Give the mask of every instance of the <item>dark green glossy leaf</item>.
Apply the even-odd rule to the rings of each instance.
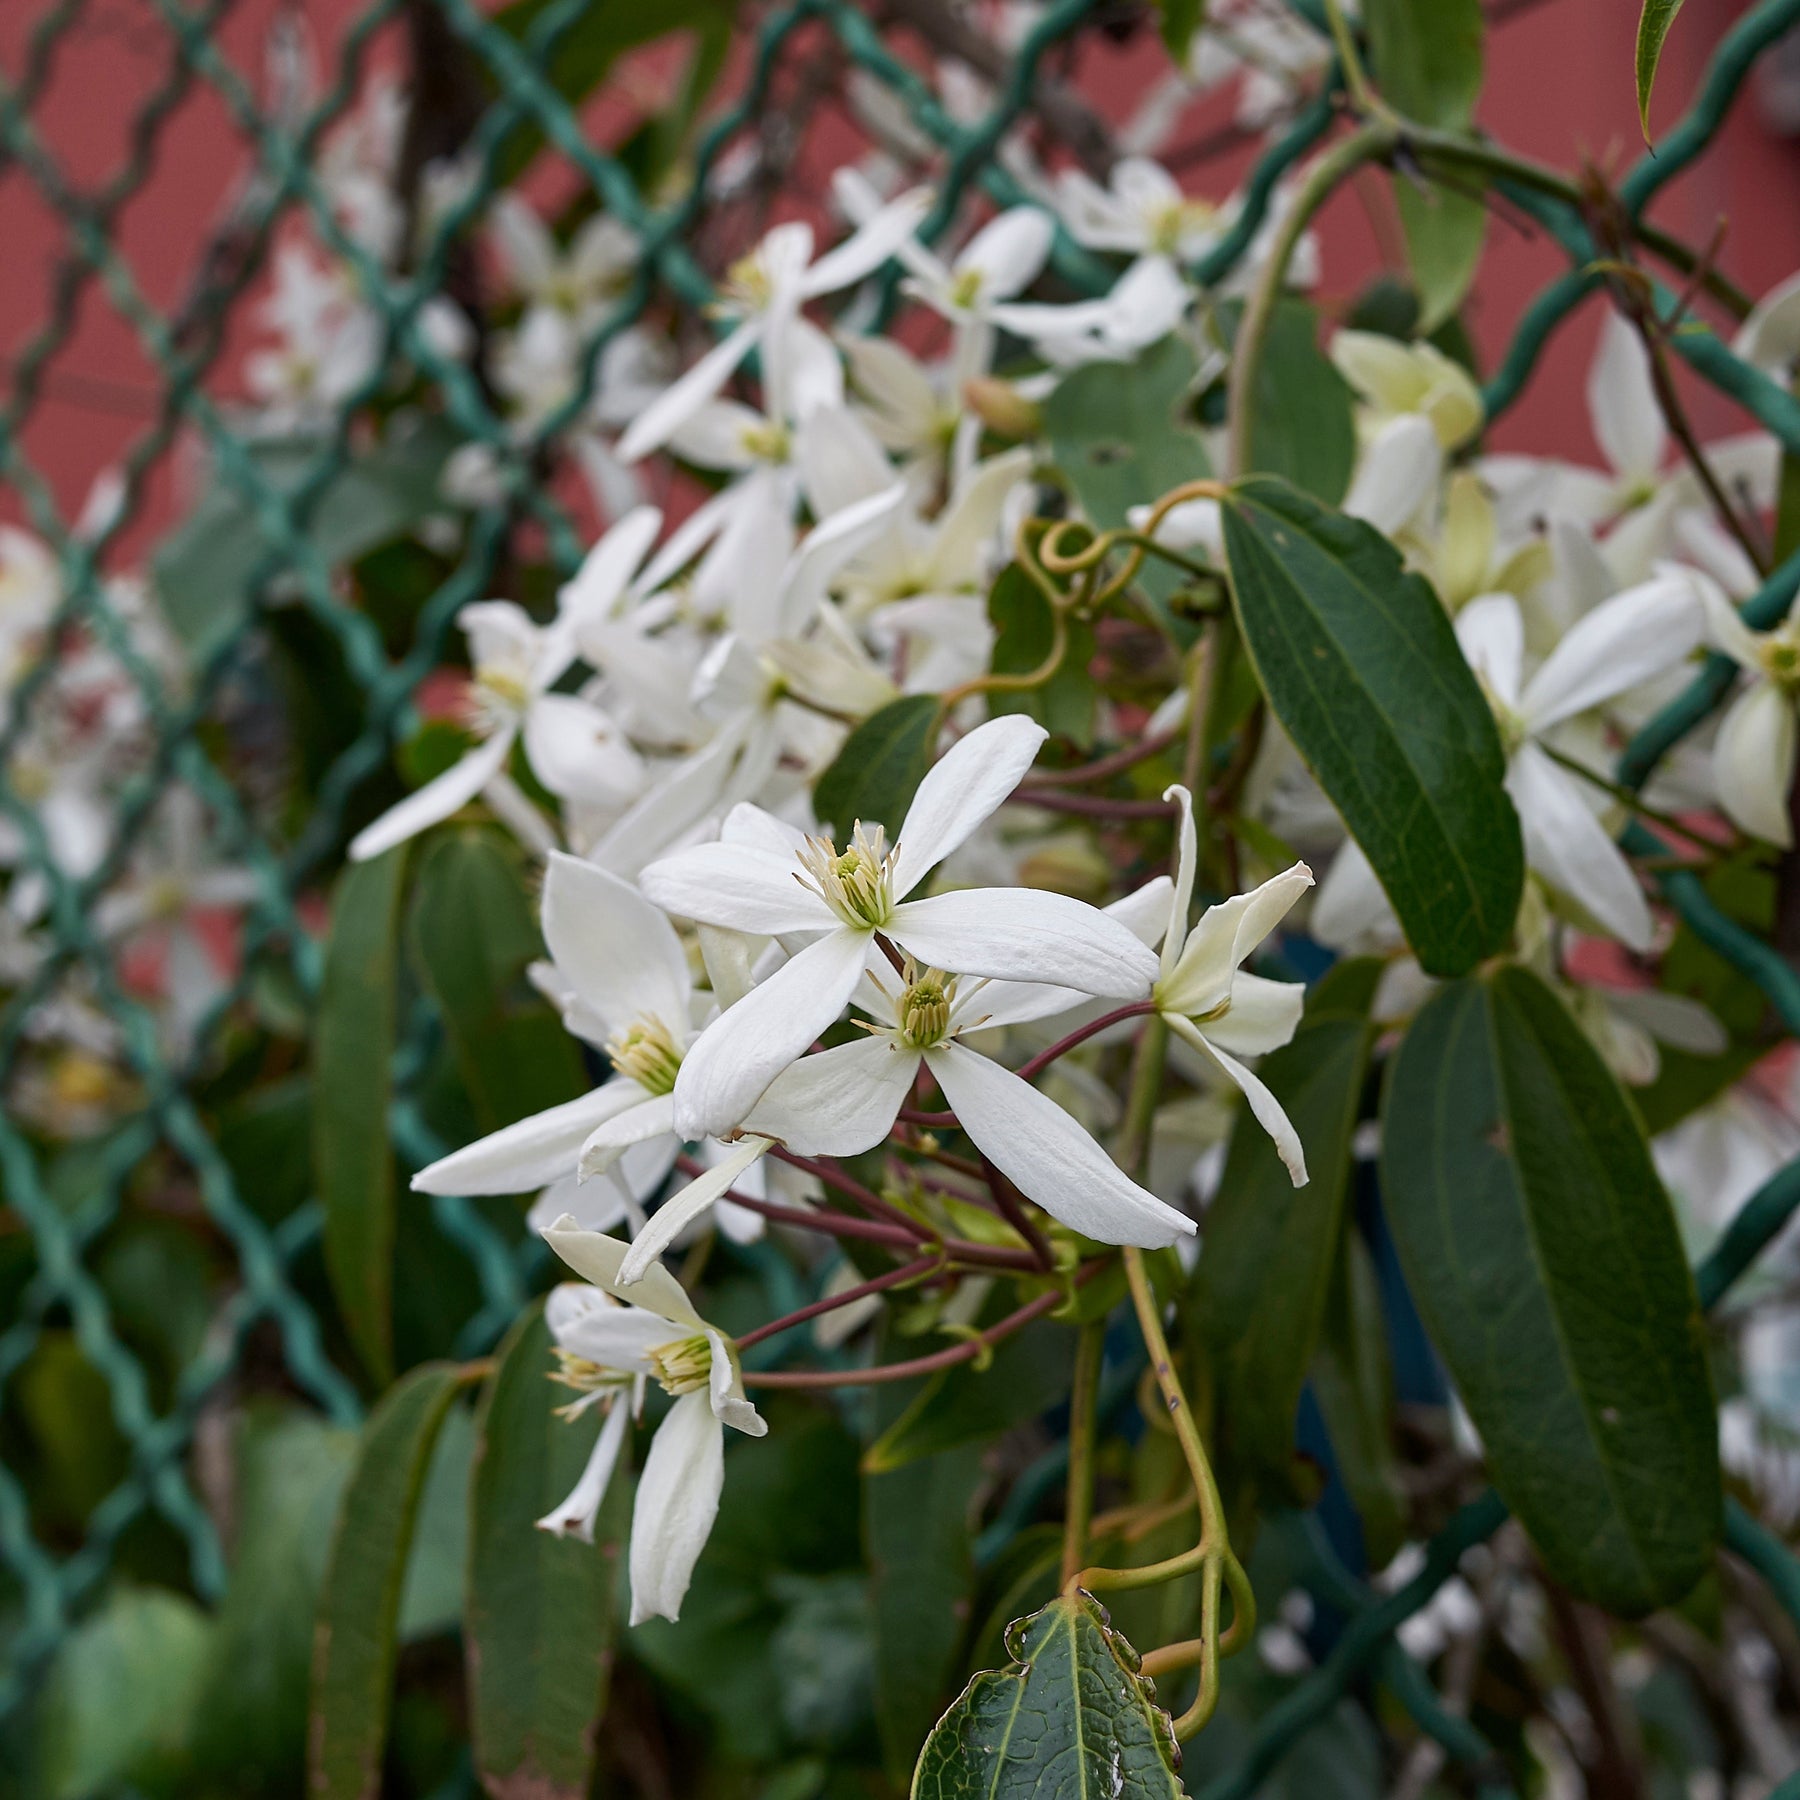
[[[971,1552],[973,1511],[982,1474],[983,1446],[970,1444],[863,1478],[863,1516],[874,1618],[876,1712],[886,1762],[898,1780],[904,1777],[926,1732],[939,1714],[955,1675],[956,1651],[966,1632],[975,1576]]]
[[[1102,531],[1126,525],[1129,507],[1150,502],[1177,484],[1210,475],[1211,468],[1200,433],[1176,417],[1188,398],[1197,367],[1192,349],[1174,335],[1145,351],[1131,364],[1095,363],[1064,377],[1044,404],[1044,430],[1052,444],[1056,466],[1068,477],[1089,520]]]
[[[1428,582],[1404,569],[1398,551],[1373,528],[1329,511],[1281,482],[1260,477],[1237,486],[1223,508],[1225,539],[1238,614],[1247,645],[1275,713],[1364,850],[1427,972],[1458,975],[1508,942],[1524,880],[1519,822],[1503,787],[1504,757],[1492,713],[1457,644],[1450,621]]]
[[[840,840],[847,838],[858,819],[896,831],[930,762],[938,721],[937,697],[923,694],[903,697],[879,709],[851,732],[833,762],[820,777],[813,796],[816,815],[832,825]]]
[[[1481,87],[1483,19],[1479,0],[1369,0],[1363,11],[1374,75],[1385,98],[1406,118],[1435,128],[1456,129],[1468,126]]]
[[[398,922],[408,849],[400,845],[379,858],[345,867],[335,890],[313,1050],[312,1147],[315,1180],[325,1214],[324,1243],[326,1262],[347,1330],[366,1367],[379,1384],[391,1380],[394,1207],[393,1157],[387,1126],[398,1004],[396,988]]]
[[[526,963],[543,953],[541,936],[519,855],[495,834],[475,827],[446,832],[433,846],[421,866],[409,923],[410,947],[420,976],[439,1005],[477,1127],[488,1132],[575,1097],[586,1087],[575,1042],[524,980]]]
[[[539,1303],[521,1317],[500,1349],[479,1417],[471,1480],[469,1573],[465,1639],[472,1733],[477,1771],[491,1793],[529,1795],[535,1800],[577,1800],[589,1790],[614,1638],[613,1546],[562,1539],[536,1529],[534,1522],[565,1499],[581,1472],[601,1422],[596,1408],[574,1422],[557,1416],[565,1392],[551,1383],[551,1338]],[[624,1483],[615,1477],[615,1501]]]
[[[1649,108],[1655,79],[1665,40],[1684,0],[1643,0],[1635,43],[1634,65],[1637,101],[1642,132],[1647,144],[1650,140]]]
[[[1495,1485],[1531,1534],[1551,1571],[1572,1590],[1626,1616],[1678,1600],[1711,1564],[1721,1524],[1717,1430],[1702,1318],[1673,1214],[1624,1093],[1570,1014],[1534,974],[1505,965],[1489,977],[1445,987],[1416,1019],[1392,1066],[1384,1099],[1382,1175],[1387,1212],[1412,1294],[1481,1435]]]
[[[1477,197],[1437,184],[1421,189],[1411,178],[1397,176],[1394,191],[1407,247],[1408,261],[1420,300],[1419,335],[1428,337],[1459,310],[1478,269],[1486,238],[1487,210]]]
[[[1368,1566],[1382,1568],[1400,1551],[1406,1536],[1405,1496],[1392,1441],[1394,1394],[1386,1324],[1374,1261],[1359,1231],[1348,1223],[1334,1271],[1322,1334],[1309,1377],[1330,1439],[1337,1470],[1356,1510]]]
[[[987,1439],[1038,1414],[1066,1396],[1073,1360],[1074,1334],[1064,1326],[1042,1322],[1001,1341],[985,1368],[962,1363],[930,1377],[864,1454],[863,1468],[872,1474],[897,1469],[914,1460],[979,1439]]]
[[[1248,472],[1279,476],[1328,505],[1338,504],[1347,489],[1357,456],[1352,397],[1348,384],[1318,345],[1318,313],[1308,302],[1286,296],[1278,302],[1270,319],[1251,423]]]
[[[1055,674],[1039,687],[1016,691],[998,690],[988,695],[990,714],[1021,712],[1038,721],[1048,731],[1085,749],[1092,745],[1098,690],[1089,671],[1095,650],[1093,625],[1070,619],[1063,659]],[[1047,598],[1018,564],[1010,564],[999,576],[988,596],[987,611],[996,633],[990,664],[992,672],[1011,675],[1028,674],[1042,667],[1054,644],[1054,618]]]
[[[293,555],[265,530],[258,508],[234,482],[221,478],[208,483],[194,512],[158,549],[151,566],[163,611],[197,663],[206,660],[239,627],[251,609],[255,583],[293,572]],[[392,430],[384,443],[357,457],[327,481],[311,507],[301,533],[327,568],[336,568],[401,535],[443,505],[440,483],[443,465],[460,440],[441,420],[418,418]],[[296,491],[332,450],[325,440],[279,442],[252,448],[248,453],[260,481],[278,494]]]
[[[436,1362],[415,1368],[386,1394],[364,1428],[357,1463],[344,1494],[314,1637],[310,1730],[307,1741],[309,1792],[317,1800],[375,1800],[381,1789],[381,1768],[390,1710],[400,1601],[417,1507],[436,1437],[465,1378],[456,1366]]]
[[[1083,1593],[1058,1599],[1008,1631],[1009,1668],[979,1673],[934,1729],[920,1756],[911,1789],[913,1800],[1160,1800],[1181,1800],[1183,1790],[1176,1770],[1179,1759],[1169,1718],[1154,1704],[1152,1683],[1137,1674],[1138,1657],[1123,1638],[1109,1629],[1100,1605]]]
[[[1269,1139],[1245,1108],[1238,1116],[1217,1198],[1206,1220],[1205,1245],[1185,1301],[1189,1329],[1207,1343],[1219,1390],[1225,1433],[1233,1461],[1291,1497],[1296,1411],[1323,1322],[1352,1162],[1351,1147],[1375,1032],[1368,1014],[1382,966],[1373,958],[1338,965],[1315,989],[1296,1038],[1264,1059],[1258,1072],[1292,1119],[1306,1153],[1310,1181],[1296,1189]]]

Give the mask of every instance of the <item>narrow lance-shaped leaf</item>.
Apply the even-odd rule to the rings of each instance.
[[[976,1675],[930,1735],[916,1765],[911,1800],[1086,1800],[1127,1796],[1132,1800],[1182,1800],[1178,1754],[1169,1717],[1155,1705],[1153,1685],[1138,1673],[1139,1658],[1090,1596],[1060,1596],[1039,1612],[1008,1627],[1006,1643],[1012,1666]]]
[[[1684,0],[1643,0],[1635,43],[1635,82],[1641,129],[1646,142],[1650,141],[1649,107],[1654,83],[1666,37]]]
[[[883,825],[891,832],[898,827],[930,763],[938,715],[937,696],[923,694],[903,697],[883,707],[859,724],[851,733],[816,785],[814,800],[815,814],[835,827],[840,840],[848,836],[857,821]]]
[[[394,1221],[393,1158],[387,1125],[398,1006],[396,990],[398,918],[408,850],[402,845],[386,855],[345,868],[335,890],[314,1041],[312,1139],[314,1174],[324,1211],[324,1257],[347,1330],[369,1372],[383,1385],[392,1378],[392,1309]]]
[[[1523,884],[1523,853],[1518,819],[1503,786],[1505,760],[1492,712],[1457,644],[1449,618],[1427,582],[1404,569],[1398,551],[1373,528],[1330,511],[1279,481],[1258,477],[1238,485],[1223,506],[1225,539],[1236,606],[1246,643],[1274,712],[1365,852],[1425,970],[1442,977],[1462,974],[1509,940]]]
[[[1469,124],[1481,85],[1483,69],[1483,15],[1479,0],[1368,0],[1362,13],[1368,34],[1373,73],[1384,97],[1406,118],[1428,126],[1457,130]]]
[[[1624,1092],[1564,1006],[1533,973],[1505,965],[1489,977],[1445,987],[1415,1020],[1392,1066],[1384,1099],[1382,1175],[1387,1212],[1411,1292],[1481,1436],[1495,1484],[1533,1538],[1552,1573],[1572,1590],[1622,1615],[1638,1615],[1679,1599],[1710,1565],[1719,1539],[1721,1498],[1716,1421],[1702,1317],[1672,1211]]]
[[[502,1346],[479,1416],[471,1477],[469,1570],[465,1641],[476,1769],[491,1793],[543,1800],[576,1800],[588,1792],[611,1657],[614,1627],[612,1560],[603,1548],[539,1531],[534,1523],[566,1498],[581,1472],[600,1425],[597,1407],[571,1422],[555,1410],[568,1395],[549,1379],[553,1365],[551,1337],[539,1303],[522,1316]]]
[[[357,1463],[343,1497],[315,1630],[308,1756],[308,1791],[314,1800],[372,1800],[381,1790],[381,1770],[390,1714],[400,1600],[420,1495],[436,1437],[467,1376],[456,1366],[435,1362],[413,1369],[384,1398],[366,1425]]]
[[[1206,1222],[1206,1247],[1185,1303],[1191,1328],[1210,1346],[1231,1456],[1277,1486],[1290,1488],[1298,1403],[1323,1322],[1351,1167],[1351,1144],[1375,1031],[1368,1014],[1382,966],[1372,958],[1340,964],[1317,986],[1295,1039],[1263,1060],[1259,1073],[1292,1119],[1306,1152],[1311,1181],[1296,1189],[1266,1133],[1244,1112],[1233,1133],[1219,1194]]]

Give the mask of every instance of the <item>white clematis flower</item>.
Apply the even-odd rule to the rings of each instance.
[[[1176,784],[1164,793],[1180,807],[1179,857],[1153,998],[1172,1031],[1241,1089],[1255,1118],[1270,1136],[1296,1187],[1308,1181],[1303,1147],[1287,1115],[1268,1087],[1236,1057],[1261,1054],[1290,1042],[1304,1007],[1304,986],[1247,974],[1241,966],[1314,882],[1310,868],[1300,862],[1251,891],[1209,907],[1190,931],[1187,925],[1197,866],[1197,843],[1189,791]]]
[[[692,1035],[693,983],[680,940],[665,916],[615,874],[555,851],[549,858],[543,899],[543,929],[558,979],[567,985],[563,1020],[572,1033],[605,1049],[615,1075],[589,1094],[512,1124],[437,1161],[413,1176],[412,1189],[431,1194],[485,1195],[531,1192],[573,1175],[602,1173],[636,1145],[649,1147],[635,1186],[655,1187],[665,1176],[680,1144],[673,1134],[673,1088]]]
[[[488,601],[465,606],[457,615],[473,650],[475,724],[483,739],[454,764],[361,831],[348,846],[351,860],[370,860],[449,817],[484,791],[503,783],[513,744],[522,736],[533,771],[548,790],[564,798],[616,804],[631,797],[643,780],[638,755],[603,711],[575,696],[551,691],[578,657],[577,632],[585,621],[610,613],[660,530],[661,512],[646,506],[626,515],[601,538],[560,596],[557,616],[549,626],[540,626],[512,602]]]
[[[974,1143],[1025,1195],[1070,1228],[1101,1242],[1162,1248],[1196,1231],[1195,1223],[1134,1183],[1066,1111],[1018,1076],[957,1040],[960,1034],[1023,1021],[1062,1006],[1067,997],[1024,985],[981,983],[964,988],[958,978],[909,963],[897,994],[874,972],[858,990],[857,1003],[872,1016],[868,1038],[800,1059],[775,1079],[752,1114],[752,1123],[803,1154],[855,1155],[883,1141],[923,1066],[929,1071]]]
[[[1800,600],[1781,623],[1768,632],[1753,632],[1722,593],[1706,589],[1709,629],[1716,647],[1752,675],[1723,716],[1713,750],[1713,775],[1721,807],[1739,827],[1786,850],[1794,845],[1789,799],[1794,784],[1800,729]]]
[[[1334,334],[1327,349],[1332,362],[1364,401],[1372,430],[1396,416],[1417,415],[1429,420],[1444,450],[1455,449],[1479,431],[1485,414],[1480,391],[1465,369],[1428,343],[1404,343],[1377,333],[1347,329]]]
[[[582,1360],[581,1378],[603,1387],[647,1376],[676,1398],[653,1439],[637,1488],[628,1555],[634,1625],[654,1616],[677,1619],[693,1570],[716,1518],[723,1481],[723,1426],[728,1424],[750,1436],[766,1436],[767,1425],[747,1398],[733,1346],[694,1310],[680,1284],[660,1265],[648,1270],[627,1300],[618,1291],[618,1270],[628,1247],[619,1241],[581,1228],[567,1216],[544,1231],[544,1239],[571,1269],[622,1305],[590,1308],[577,1320],[566,1320],[567,1342],[559,1333],[559,1345]],[[593,1459],[569,1502],[543,1522],[550,1528],[568,1519],[575,1529],[595,1485]],[[565,1357],[565,1380],[575,1373]]]
[[[1509,595],[1487,595],[1471,602],[1455,620],[1459,642],[1488,695],[1508,757],[1506,787],[1519,815],[1528,865],[1633,950],[1648,950],[1653,929],[1649,908],[1631,866],[1596,812],[1601,791],[1560,765],[1543,746],[1558,727],[1652,679],[1689,655],[1701,639],[1705,615],[1701,600],[1703,577],[1672,567],[1650,581],[1608,600],[1578,621],[1529,680],[1524,677],[1524,625],[1518,601]]]
[[[934,867],[963,843],[1012,793],[1048,734],[1037,723],[1015,715],[991,721],[964,737],[926,774],[891,849],[881,829],[859,826],[842,851],[822,837],[795,846],[777,823],[748,808],[738,837],[682,851],[643,871],[643,892],[671,913],[707,924],[763,935],[810,937],[788,963],[721,1015],[689,1050],[675,1087],[675,1127],[687,1136],[727,1133],[739,1125],[776,1074],[800,1057],[850,1000],[883,935],[926,966],[954,968],[976,975],[1049,982],[1099,996],[1134,999],[1148,991],[1156,960],[1123,926],[1067,896],[1029,889],[976,889],[908,899]]]

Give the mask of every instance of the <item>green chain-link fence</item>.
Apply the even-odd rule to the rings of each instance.
[[[1020,43],[986,117],[960,124],[861,11],[838,0],[801,0],[762,17],[740,97],[701,137],[679,199],[647,200],[623,160],[595,146],[555,76],[560,52],[595,31],[611,0],[549,0],[488,17],[473,0],[375,0],[345,35],[330,90],[299,120],[271,118],[219,44],[228,1],[144,0],[160,29],[167,71],[131,120],[128,157],[104,185],[78,188],[33,120],[88,0],[60,0],[32,29],[22,69],[0,77],[0,157],[33,184],[66,233],[44,326],[16,359],[0,423],[0,469],[60,562],[64,596],[53,642],[90,634],[129,671],[153,731],[153,749],[123,795],[103,860],[80,880],[59,865],[15,761],[54,657],[23,677],[0,737],[0,806],[22,843],[18,867],[46,883],[53,948],[13,993],[0,1020],[0,1085],[13,1082],[35,1012],[78,975],[118,1027],[142,1103],[71,1194],[57,1189],[42,1148],[11,1114],[0,1121],[4,1198],[29,1235],[30,1263],[0,1342],[1,1394],[56,1319],[99,1373],[130,1463],[66,1555],[39,1541],[20,1480],[0,1467],[0,1553],[17,1617],[0,1675],[0,1711],[16,1703],[108,1573],[122,1538],[149,1515],[174,1530],[203,1599],[223,1591],[226,1561],[188,1469],[197,1419],[256,1339],[274,1345],[287,1379],[336,1422],[355,1423],[362,1409],[293,1273],[321,1233],[316,1202],[267,1221],[196,1105],[193,1088],[233,1007],[274,967],[308,1000],[321,983],[321,952],[296,903],[339,853],[354,798],[414,723],[414,690],[440,660],[456,609],[485,593],[521,528],[541,532],[557,570],[572,573],[583,549],[576,522],[541,481],[541,449],[588,407],[600,351],[655,304],[702,307],[712,288],[692,249],[714,166],[763,105],[783,60],[823,29],[851,64],[890,90],[943,155],[925,238],[944,234],[975,189],[1003,205],[1025,197],[996,154],[1006,133],[1035,106],[1045,53],[1094,23],[1106,0],[1058,0]],[[581,347],[577,387],[526,434],[510,425],[471,367],[440,349],[423,315],[447,281],[455,249],[507,177],[527,136],[550,145],[643,246],[628,293]],[[347,602],[321,532],[363,418],[399,372],[421,387],[461,440],[488,448],[500,479],[395,658],[371,618]],[[295,214],[355,272],[380,324],[380,352],[300,466],[277,480],[209,389],[236,308],[259,282],[283,219]],[[422,234],[404,273],[391,273],[341,224],[316,173],[317,150],[364,86],[374,45],[398,32],[419,52],[454,42],[491,90],[461,152],[471,177]],[[173,1057],[94,921],[95,904],[122,873],[164,794],[177,783],[200,797],[223,850],[254,873],[236,977]],[[266,545],[243,615],[209,640],[180,693],[141,656],[102,575],[108,548],[140,515],[150,474],[183,433],[199,436],[219,490],[239,497]],[[279,841],[239,789],[212,729],[225,691],[255,663],[265,600],[278,584],[316,623],[362,693],[365,727],[331,754],[311,816]],[[190,1172],[201,1207],[236,1261],[237,1297],[160,1404],[89,1260],[143,1166],[166,1158]],[[92,288],[127,322],[162,379],[154,418],[124,457],[122,499],[99,531],[78,532],[27,455],[23,433]],[[1454,1517],[1408,1584],[1378,1600],[1324,1560],[1320,1572],[1351,1621],[1328,1660],[1260,1723],[1247,1758],[1207,1799],[1250,1794],[1283,1751],[1371,1667],[1450,1755],[1484,1775],[1498,1767],[1477,1731],[1442,1707],[1392,1634],[1506,1516],[1491,1493]],[[258,164],[259,180],[233,222],[234,244],[173,317],[154,306],[117,243],[117,222],[155,173],[161,134],[201,90],[220,100]],[[1567,250],[1572,266],[1529,306],[1485,393],[1490,418],[1517,400],[1547,339],[1604,274],[1575,190],[1508,172],[1497,185]],[[1712,142],[1757,56],[1800,21],[1800,0],[1767,0],[1745,13],[1718,49],[1692,110],[1616,188],[1631,221]],[[522,1306],[541,1248],[462,1199],[434,1199],[434,1225],[472,1265],[481,1299],[456,1348],[480,1354]],[[1700,938],[1761,986],[1787,1029],[1800,1035],[1800,974],[1718,910],[1691,873],[1662,874],[1664,897]],[[1252,170],[1235,225],[1196,273],[1214,283],[1235,267],[1263,222],[1277,183],[1332,127],[1338,92],[1334,71]],[[1800,456],[1800,404],[1688,315],[1668,339],[1683,358]],[[1698,1274],[1703,1302],[1714,1307],[1800,1205],[1800,1164],[1782,1171],[1749,1201]],[[1625,753],[1619,779],[1634,789],[1725,694],[1731,666],[1717,657]],[[441,1154],[415,1096],[437,1023],[425,1008],[399,1053],[390,1133],[408,1168]],[[1776,1540],[1733,1504],[1726,1540],[1800,1620],[1800,1569]],[[1800,587],[1798,556],[1781,566],[1744,610],[1752,625],[1773,625]],[[1064,235],[1053,268],[1073,289],[1095,290],[1109,273]],[[1312,0],[1293,2],[1316,25],[1325,21]]]

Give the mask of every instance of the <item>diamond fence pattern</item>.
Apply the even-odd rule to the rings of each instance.
[[[117,1025],[142,1103],[73,1207],[52,1192],[41,1153],[12,1114],[0,1118],[0,1181],[31,1238],[32,1271],[0,1341],[0,1395],[57,1316],[104,1379],[113,1417],[130,1450],[129,1472],[91,1513],[79,1549],[61,1557],[35,1536],[20,1482],[0,1466],[0,1560],[23,1617],[0,1668],[1,1712],[66,1635],[129,1527],[153,1514],[179,1535],[196,1592],[214,1599],[226,1582],[222,1546],[185,1466],[200,1409],[237,1368],[252,1330],[270,1330],[288,1379],[336,1422],[355,1423],[362,1407],[291,1272],[320,1234],[320,1208],[308,1202],[271,1227],[248,1202],[191,1096],[201,1066],[259,971],[278,966],[306,999],[318,994],[321,956],[296,901],[339,851],[352,798],[413,721],[414,691],[440,660],[457,608],[483,595],[521,526],[540,532],[558,572],[573,573],[583,546],[575,519],[540,480],[542,448],[588,407],[600,351],[656,302],[702,307],[713,288],[690,247],[708,199],[707,174],[764,105],[778,69],[808,26],[831,32],[848,62],[887,89],[943,155],[925,238],[942,236],[973,192],[1004,206],[1027,197],[996,155],[1004,136],[1039,103],[1045,53],[1097,19],[1106,0],[1056,0],[1010,58],[991,111],[960,124],[860,9],[837,0],[797,0],[762,17],[742,92],[702,137],[683,196],[664,206],[645,198],[622,160],[597,147],[550,75],[558,47],[611,0],[553,0],[501,25],[471,0],[372,0],[343,39],[329,89],[302,118],[271,117],[218,42],[229,1],[145,0],[166,49],[166,74],[131,120],[128,155],[103,185],[78,188],[36,127],[34,113],[88,0],[59,0],[34,27],[17,77],[0,74],[0,167],[20,171],[59,217],[65,237],[44,325],[17,358],[0,420],[0,473],[60,562],[65,594],[52,644],[89,633],[129,672],[150,730],[150,751],[123,796],[103,861],[80,879],[58,864],[17,759],[56,651],[22,678],[0,730],[0,812],[22,844],[19,867],[45,884],[54,945],[0,1014],[0,1086],[12,1082],[34,1013],[78,979]],[[260,603],[278,582],[328,635],[366,701],[366,727],[331,759],[312,815],[287,842],[274,841],[208,743],[206,724],[256,655],[260,604],[176,686],[136,648],[102,572],[106,552],[143,509],[149,474],[184,432],[203,442],[215,482],[247,503],[271,548],[250,587]],[[471,369],[434,341],[425,309],[447,283],[454,249],[503,183],[508,144],[537,132],[643,245],[628,293],[582,346],[576,389],[527,432],[507,423]],[[402,367],[420,377],[459,438],[489,450],[498,479],[398,659],[389,656],[375,622],[348,602],[314,532],[333,481],[350,463],[357,424]],[[294,480],[275,483],[209,390],[233,313],[263,271],[282,220],[294,214],[352,267],[380,320],[380,352]],[[494,90],[464,149],[472,177],[425,232],[406,273],[388,271],[340,223],[315,171],[321,141],[360,93],[377,40],[404,29],[417,49],[450,38],[467,47]],[[254,876],[236,979],[172,1056],[93,918],[173,787],[199,797],[221,847]],[[145,1366],[121,1333],[88,1256],[122,1207],[134,1172],[155,1156],[175,1159],[234,1258],[241,1287],[160,1411]],[[155,415],[123,460],[120,498],[99,529],[78,530],[24,450],[23,432],[91,289],[128,324],[161,376]],[[1343,1572],[1337,1597],[1352,1620],[1332,1657],[1262,1723],[1244,1764],[1206,1790],[1210,1800],[1250,1794],[1277,1756],[1370,1666],[1452,1756],[1484,1776],[1497,1766],[1478,1732],[1443,1708],[1391,1634],[1506,1516],[1491,1493],[1452,1519],[1412,1582],[1378,1601]],[[257,160],[258,178],[235,216],[230,254],[213,260],[176,313],[159,312],[114,241],[118,219],[151,178],[166,125],[197,92],[221,103]],[[1632,217],[1711,143],[1756,57],[1800,21],[1800,0],[1767,0],[1746,12],[1720,47],[1694,107],[1618,189]],[[1602,276],[1589,227],[1567,197],[1502,178],[1496,185],[1557,237],[1573,266],[1530,306],[1485,392],[1491,417],[1517,399],[1548,336]],[[434,1223],[471,1263],[482,1300],[458,1346],[472,1355],[492,1344],[522,1304],[538,1247],[504,1235],[467,1200],[435,1198]],[[1194,273],[1212,283],[1232,270],[1264,221],[1277,183],[1329,130],[1341,101],[1335,73],[1267,148],[1248,180],[1237,225]],[[1789,1030],[1800,1033],[1800,978],[1775,951],[1719,912],[1691,873],[1663,873],[1664,897],[1705,941],[1760,984]],[[1800,455],[1800,405],[1695,323],[1671,340],[1685,358]],[[1712,1307],[1800,1206],[1800,1164],[1755,1195],[1699,1272],[1702,1300]],[[1731,667],[1717,658],[1626,752],[1619,778],[1634,787],[1724,696]],[[391,1136],[408,1167],[441,1154],[412,1093],[438,1024],[423,1008],[399,1056]],[[1800,1617],[1800,1564],[1734,1504],[1727,1539]],[[1800,556],[1779,568],[1744,611],[1753,625],[1772,625],[1800,587]],[[1112,275],[1061,232],[1053,266],[1069,285],[1094,292]],[[1323,25],[1318,0],[1292,0],[1296,10]],[[883,306],[892,307],[899,271],[888,270]]]

